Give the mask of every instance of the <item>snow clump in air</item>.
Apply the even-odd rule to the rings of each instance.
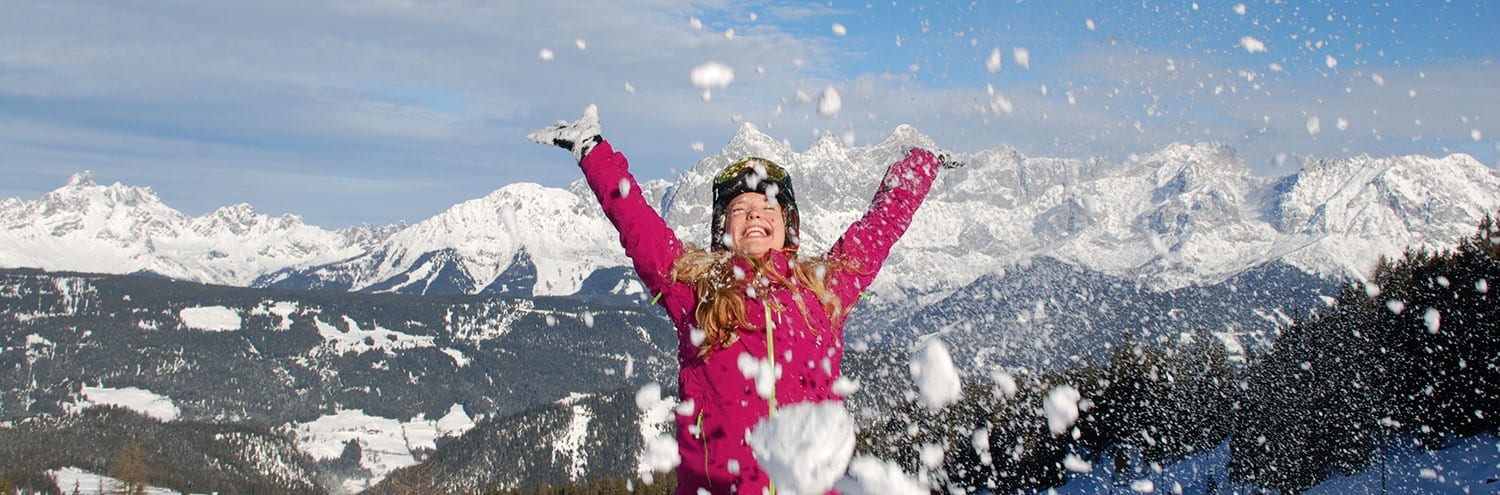
[[[669,434],[662,434],[647,442],[641,466],[646,470],[641,476],[648,486],[652,481],[651,472],[668,472],[674,470],[681,462],[681,457],[675,438]]]
[[[1002,94],[1000,95],[995,95],[991,103],[991,110],[996,114],[1012,115],[1013,111],[1013,102]]]
[[[990,450],[990,442],[989,429],[984,427],[979,427],[971,437],[971,445],[975,452],[980,458],[981,465],[988,466],[992,464],[993,460]]]
[[[748,353],[741,353],[737,360],[737,366],[745,378],[754,380],[756,387],[757,394],[762,398],[769,400],[774,397],[776,379],[780,372],[777,365],[769,358],[765,360],[758,359]]]
[[[1093,465],[1076,454],[1070,453],[1065,458],[1063,464],[1068,471],[1076,473],[1088,473],[1092,471],[1092,466]]]
[[[832,86],[825,88],[819,100],[818,105],[818,110],[819,114],[825,117],[836,117],[842,106],[840,95]]]
[[[834,488],[845,495],[925,495],[930,491],[905,473],[898,464],[869,456],[861,456],[851,462],[849,468],[849,476],[837,482]]]
[[[843,376],[839,376],[834,382],[832,386],[832,391],[836,394],[842,397],[848,397],[857,392],[860,388],[860,383],[856,380]]]
[[[638,391],[635,397],[636,404],[641,411],[648,411],[657,405],[661,400],[661,393],[662,389],[659,383],[653,382],[645,385]]]
[[[991,52],[987,61],[986,66],[987,70],[991,73],[996,73],[1002,66],[1001,53],[999,48],[994,48]]]
[[[1006,397],[1013,397],[1018,393],[1019,389],[1016,380],[1009,374],[1002,371],[996,371],[992,373],[992,379],[995,383],[996,391]]]
[[[746,438],[755,457],[781,493],[792,494],[817,494],[827,492],[845,473],[855,448],[855,428],[851,417],[840,402],[830,401],[817,403],[805,402],[777,409],[772,416],[759,422]]]
[[[652,437],[643,439],[645,443],[640,466],[642,479],[648,485],[652,483],[652,472],[666,472],[674,470],[682,460],[674,436],[669,433],[663,433]],[[653,382],[645,385],[637,392],[635,399],[637,407],[644,412],[649,412],[663,402],[661,395],[662,388],[659,383]],[[679,405],[676,412],[682,414],[683,405]]]
[[[939,339],[933,338],[927,340],[912,358],[909,364],[914,381],[920,393],[920,402],[929,409],[937,410],[958,401],[962,394],[961,381],[946,345]]]
[[[832,33],[837,36],[843,36],[847,35],[847,28],[843,24],[839,23],[833,23],[831,27]]]
[[[1240,43],[1241,47],[1249,53],[1259,53],[1267,51],[1264,43],[1256,38],[1249,36],[1245,36],[1241,38]]]
[[[1013,50],[1013,57],[1018,66],[1024,69],[1029,69],[1029,50],[1021,47],[1015,47]]]
[[[1426,328],[1430,334],[1435,334],[1439,332],[1441,315],[1437,309],[1433,308],[1427,308],[1424,313],[1423,318]]]
[[[1065,385],[1053,389],[1045,399],[1044,410],[1049,428],[1055,435],[1062,435],[1070,429],[1079,416],[1078,402],[1081,398],[1080,391],[1070,386]]]
[[[708,102],[711,98],[711,90],[729,86],[734,80],[734,71],[730,66],[717,62],[707,62],[692,69],[690,76],[692,83],[696,86],[704,89],[702,99]]]
[[[540,60],[547,61],[552,61],[555,56],[553,51],[547,48],[542,48],[539,52],[538,56]]]

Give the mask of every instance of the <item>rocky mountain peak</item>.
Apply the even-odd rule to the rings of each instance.
[[[91,171],[85,171],[73,174],[66,183],[65,187],[72,188],[91,187],[96,185],[94,177]]]

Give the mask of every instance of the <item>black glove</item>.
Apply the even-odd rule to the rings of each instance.
[[[966,165],[966,162],[956,159],[951,152],[939,149],[933,149],[932,152],[938,159],[940,163],[940,168],[945,169],[953,169],[962,167]]]
[[[584,110],[583,114],[577,121],[570,123],[559,121],[555,124],[535,130],[527,135],[528,140],[538,143],[557,146],[572,152],[576,159],[580,161],[602,140],[600,133],[600,127],[596,106],[591,104]]]

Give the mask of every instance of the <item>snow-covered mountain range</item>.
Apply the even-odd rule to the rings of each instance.
[[[0,327],[3,366],[0,412],[9,418],[59,412],[101,393],[130,393],[165,402],[179,419],[283,424],[301,450],[282,464],[332,472],[354,438],[362,443],[341,482],[362,486],[412,462],[460,472],[512,472],[526,475],[488,481],[453,475],[467,486],[585,480],[587,472],[633,472],[649,421],[589,422],[635,414],[630,399],[643,382],[669,382],[673,333],[659,313],[643,302],[536,296],[636,292],[617,236],[586,188],[512,184],[417,223],[329,230],[307,225],[295,216],[269,217],[241,204],[193,218],[165,205],[149,188],[99,184],[82,172],[37,200],[0,199],[0,267],[143,275],[231,286],[206,286],[145,278],[8,270],[0,291],[9,316]],[[1173,145],[1124,163],[1027,157],[1008,147],[958,156],[968,165],[944,172],[854,320],[846,372],[874,377],[851,402],[874,415],[889,409],[867,406],[910,389],[888,372],[906,367],[900,345],[939,332],[970,377],[998,369],[1044,370],[1100,356],[1116,343],[1210,333],[1224,342],[1232,358],[1270,341],[1269,332],[1319,303],[1321,283],[1363,278],[1382,256],[1396,256],[1407,247],[1445,248],[1472,234],[1481,217],[1500,209],[1500,176],[1469,156],[1361,158],[1308,162],[1295,176],[1254,177],[1227,146]],[[724,147],[674,179],[643,183],[639,190],[686,242],[707,245],[710,180],[723,166],[747,154],[771,158],[795,174],[807,251],[823,252],[863,211],[886,167],[911,147],[942,147],[908,126],[873,146],[851,147],[829,135],[801,153],[747,125]],[[487,417],[464,439],[437,432],[460,405],[465,417]],[[415,297],[367,292],[488,295],[473,297]],[[247,290],[240,286],[325,290],[312,292]],[[348,424],[377,425],[354,437]]]
[[[935,301],[980,278],[1038,257],[1049,257],[1163,290],[1218,282],[1251,268],[1278,260],[1318,276],[1360,279],[1383,257],[1409,247],[1443,248],[1470,233],[1481,217],[1500,208],[1500,175],[1468,155],[1352,158],[1309,162],[1294,176],[1255,177],[1226,145],[1178,143],[1121,164],[1090,160],[1028,157],[1009,147],[957,155],[967,166],[944,172],[872,290]],[[38,200],[0,200],[0,266],[106,273],[135,273],[226,285],[415,293],[491,293],[521,282],[532,295],[574,295],[597,270],[629,267],[617,237],[581,181],[566,189],[514,183],[418,223],[328,230],[305,224],[296,216],[269,217],[242,203],[194,218],[166,206],[148,187],[97,184],[86,171]],[[639,188],[684,241],[706,246],[711,176],[733,160],[749,155],[768,157],[792,171],[803,213],[803,243],[812,253],[824,251],[864,209],[886,167],[911,147],[942,147],[907,125],[898,128],[883,143],[853,148],[828,134],[801,153],[747,124],[722,148],[670,182],[650,181]],[[628,155],[631,143],[613,143]]]

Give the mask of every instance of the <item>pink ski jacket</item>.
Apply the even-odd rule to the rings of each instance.
[[[832,391],[840,372],[844,344],[842,324],[835,324],[810,289],[799,288],[808,318],[799,310],[792,289],[777,285],[756,287],[744,299],[747,318],[731,345],[701,358],[692,337],[697,299],[693,285],[671,281],[669,274],[674,262],[684,251],[684,245],[640,194],[638,185],[629,171],[627,159],[606,141],[598,144],[579,163],[606,216],[620,232],[621,242],[640,279],[668,314],[678,334],[679,387],[682,404],[676,415],[676,436],[682,460],[676,471],[679,494],[697,494],[701,488],[715,494],[761,495],[771,482],[754,457],[745,437],[756,423],[770,414],[772,405],[757,392],[754,376],[747,377],[741,368],[742,354],[763,363],[770,355],[782,370],[774,386],[775,405],[843,399]],[[930,151],[914,149],[888,170],[867,212],[835,243],[826,257],[854,268],[828,273],[825,283],[847,309],[859,300],[859,295],[872,282],[894,243],[901,237],[930,188],[940,163]],[[786,253],[772,249],[756,264],[741,256],[733,259],[748,281],[760,278],[756,270],[777,270],[785,280],[792,278]]]

